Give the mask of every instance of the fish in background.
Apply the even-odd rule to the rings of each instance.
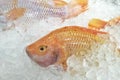
[[[6,27],[8,23],[11,23],[13,26],[14,21],[18,20],[19,19],[24,16],[25,17],[27,17],[28,22],[28,24],[30,19],[36,19],[40,20],[45,19],[52,17],[57,18],[61,18],[62,22],[63,21],[66,19],[74,17],[85,11],[87,9],[88,1],[86,0],[70,0],[72,1],[68,3],[62,0],[0,0],[0,25],[6,25]]]
[[[94,18],[89,21],[88,28],[91,29],[98,30],[103,29],[107,26],[110,26],[115,25],[119,23],[120,23],[120,16],[118,16],[108,21],[106,21],[96,18]]]
[[[118,17],[116,21],[116,19],[113,19],[111,20],[107,23],[102,20],[98,19],[93,19],[90,21],[88,26],[91,26],[92,28],[92,29],[85,28],[78,26],[68,26],[55,30],[51,32],[47,35],[43,37],[35,42],[26,47],[26,52],[30,58],[41,66],[43,67],[47,67],[51,65],[54,65],[58,67],[61,66],[65,71],[67,68],[67,64],[66,62],[68,58],[72,55],[74,55],[80,58],[81,58],[87,54],[89,54],[97,48],[99,48],[99,46],[104,44],[105,43],[109,41],[109,33],[101,31],[95,30],[94,29],[93,31],[93,27],[97,28],[99,27],[103,28],[103,26],[107,25],[111,24],[112,21],[112,24],[115,24],[120,21]]]

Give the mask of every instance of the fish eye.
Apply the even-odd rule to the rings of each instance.
[[[43,46],[45,45],[39,47],[40,52],[45,52],[47,48],[47,46]]]

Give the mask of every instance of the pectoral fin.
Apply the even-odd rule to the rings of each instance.
[[[23,16],[26,10],[25,8],[13,8],[13,9],[7,12],[6,15],[7,13],[7,18],[11,20],[15,20]]]

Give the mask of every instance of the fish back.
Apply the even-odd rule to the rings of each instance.
[[[73,27],[67,27],[63,28],[56,33],[57,38],[60,42],[64,44],[63,46],[66,51],[67,51],[69,55],[76,54],[81,54],[83,52],[91,51],[91,49],[97,45],[103,44],[105,42],[105,38],[102,36],[106,36],[106,33],[102,32],[98,32],[93,30],[88,29],[75,26]]]

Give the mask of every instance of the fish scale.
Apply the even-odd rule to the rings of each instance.
[[[85,31],[85,32],[79,29],[80,30],[75,29],[74,31],[74,28],[71,28],[65,29],[65,27],[63,31],[62,29],[59,33],[59,31],[55,34],[58,34],[53,36],[56,36],[59,41],[64,43],[63,47],[64,45],[66,50],[66,51],[70,51],[67,53],[70,54],[70,55],[78,52],[84,51],[91,50],[92,46],[94,46],[94,44],[99,44],[103,42],[104,40],[104,38],[99,36],[100,35],[98,35],[88,32]]]
[[[29,19],[32,19],[30,18],[35,19],[40,19],[38,20],[44,19],[48,17],[57,17],[65,19],[64,18],[66,17],[67,13],[66,14],[67,9],[64,7],[56,7],[48,4],[49,1],[50,1],[52,0],[47,0],[43,1],[42,0],[38,2],[35,0],[17,0],[17,2],[15,5],[13,1],[15,0],[8,0],[10,1],[6,0],[2,1],[4,0],[0,0],[0,7],[1,5],[0,9],[3,14],[5,14],[15,7],[18,8],[25,8],[26,12],[25,10],[24,17],[25,17]]]
[[[108,33],[94,30],[89,29],[78,26],[67,26],[53,31],[47,35],[35,42],[28,46],[27,45],[26,51],[29,57],[39,64],[40,65],[44,67],[46,67],[53,64],[56,65],[62,65],[62,66],[65,70],[67,67],[66,60],[72,55],[73,55],[77,56],[81,58],[87,54],[88,54],[93,51],[97,49],[95,48],[99,48],[99,46],[105,43],[108,39],[107,40],[106,35],[108,38]]]
[[[22,8],[26,8],[26,11],[24,15],[25,15],[29,18],[28,19],[32,18],[39,19],[39,20],[44,19],[48,17],[65,17],[66,13],[65,12],[65,8],[64,7],[62,8],[56,8],[48,4],[49,1],[50,1],[52,0],[49,0],[42,1],[42,0],[38,2],[36,1],[30,0],[32,1],[28,0],[18,0],[18,5],[17,6]],[[33,16],[28,16],[31,15]],[[46,1],[47,1],[48,1],[47,3]]]
[[[3,11],[3,13],[8,11],[13,8],[13,5],[10,4],[14,4],[12,2],[12,0],[3,0],[5,1],[1,0],[0,1],[0,9],[2,13]]]
[[[24,8],[25,10],[24,16],[25,14],[27,18],[31,18],[31,17],[35,19],[45,19],[51,17],[57,17],[63,19],[63,20],[68,18],[77,16],[77,14],[78,14],[85,11],[87,7],[87,6],[88,1],[86,0],[85,1],[81,0],[72,0],[74,1],[70,0],[72,1],[68,4],[65,2],[61,0],[60,1],[58,0],[59,1],[55,0],[57,1],[51,0],[0,0],[0,7],[1,5],[0,9],[4,14],[4,11],[6,15],[7,11],[9,13],[10,11],[14,11],[12,9],[16,8],[16,9],[20,8]],[[86,8],[82,8],[84,9],[81,8],[81,6],[85,6]],[[79,10],[77,9],[81,9],[80,11],[79,12],[75,10]],[[79,5],[79,8],[75,8],[75,7]],[[72,11],[75,11],[74,13],[70,12]],[[14,14],[16,13],[17,15],[17,12],[14,12]],[[61,5],[62,6],[57,6],[57,5]],[[31,15],[33,16],[28,16]],[[82,3],[79,3],[80,2]]]

